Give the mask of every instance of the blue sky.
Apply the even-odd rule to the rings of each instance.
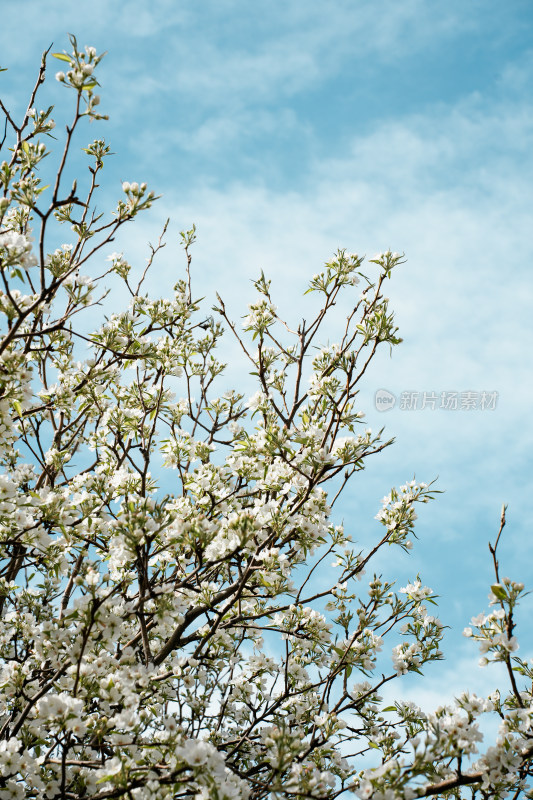
[[[447,691],[458,691],[457,677],[476,667],[478,653],[460,634],[472,615],[483,610],[491,577],[487,540],[496,536],[502,501],[509,504],[508,527],[501,551],[503,573],[533,585],[530,510],[533,436],[531,423],[532,263],[533,10],[529,0],[451,2],[338,0],[170,1],[114,3],[101,0],[77,7],[53,0],[1,4],[2,64],[0,91],[7,104],[21,110],[43,50],[53,42],[55,51],[68,47],[67,32],[75,33],[80,43],[109,51],[100,68],[102,110],[112,118],[86,134],[87,140],[104,135],[116,154],[106,168],[103,198],[118,197],[121,180],[145,180],[163,198],[118,243],[132,262],[142,266],[148,240],[155,241],[165,218],[171,216],[171,239],[194,222],[199,229],[194,261],[201,292],[210,300],[219,289],[237,319],[253,296],[249,281],[263,269],[272,279],[280,310],[298,316],[305,313],[301,294],[307,280],[338,247],[370,255],[389,247],[408,256],[388,291],[405,342],[390,356],[382,354],[368,375],[360,403],[372,428],[385,427],[397,443],[373,462],[337,512],[364,542],[378,531],[373,517],[389,488],[413,477],[428,481],[436,477],[445,493],[420,513],[418,545],[408,559],[384,558],[379,567],[401,582],[417,573],[442,596],[441,617],[450,627],[446,663],[432,667],[426,686],[428,703]],[[401,392],[497,391],[495,410],[375,410],[374,393],[381,388]],[[172,283],[182,262],[177,244],[164,251],[153,287]],[[41,103],[67,104],[63,89],[52,80]],[[492,688],[492,675],[486,672],[468,679],[481,690]]]

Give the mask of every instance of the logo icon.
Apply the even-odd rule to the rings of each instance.
[[[377,410],[382,412],[390,410],[395,406],[396,402],[396,396],[388,390],[384,389],[378,389],[375,394],[375,406]]]

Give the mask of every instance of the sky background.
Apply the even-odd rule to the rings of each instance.
[[[430,707],[467,687],[488,693],[498,681],[495,671],[477,669],[478,649],[460,634],[472,616],[487,608],[487,594],[492,578],[487,541],[496,539],[502,502],[508,503],[508,524],[501,548],[501,572],[533,586],[533,554],[530,509],[532,495],[532,263],[533,7],[530,0],[450,0],[446,3],[418,0],[301,0],[176,0],[68,5],[54,0],[22,0],[0,4],[2,35],[0,93],[7,106],[22,114],[44,48],[68,49],[67,32],[108,54],[98,69],[103,111],[111,120],[85,132],[79,146],[104,135],[116,155],[106,163],[101,196],[110,208],[119,196],[121,180],[146,181],[162,198],[115,245],[140,269],[167,216],[171,219],[169,240],[151,284],[155,292],[173,283],[184,265],[177,242],[178,231],[197,224],[199,238],[193,252],[197,294],[205,295],[208,307],[218,289],[237,320],[254,296],[250,282],[262,268],[273,281],[274,300],[293,322],[306,313],[302,295],[307,281],[339,247],[370,256],[388,248],[407,255],[387,289],[405,343],[377,357],[359,397],[369,426],[396,438],[395,445],[371,461],[335,514],[366,545],[380,531],[374,517],[390,488],[416,476],[445,490],[430,506],[421,506],[416,547],[407,558],[389,551],[377,566],[401,585],[417,574],[441,596],[441,618],[448,626],[446,661],[428,669],[427,681],[410,683],[406,694]],[[401,409],[401,392],[449,392],[498,392],[493,410]],[[58,104],[57,121],[69,103],[64,88],[51,79],[38,105]],[[375,409],[375,391],[393,391],[399,402],[387,413]],[[248,385],[243,365],[232,359],[235,381]],[[529,606],[523,615],[523,652],[527,656]],[[51,76],[62,65],[51,60]]]

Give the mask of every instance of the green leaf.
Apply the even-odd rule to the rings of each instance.
[[[496,584],[491,585],[491,591],[499,600],[503,600],[508,599],[507,593],[501,584],[496,583]]]
[[[19,400],[13,400],[12,403],[13,407],[19,416],[22,416],[22,412],[23,413],[21,404]]]
[[[58,53],[52,53],[53,57],[58,59],[69,63],[69,65],[71,61],[71,57],[67,56],[66,54]]]
[[[388,712],[397,711],[396,707],[394,706],[387,706],[387,707],[382,709],[382,712]]]

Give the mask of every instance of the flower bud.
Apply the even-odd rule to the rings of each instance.
[[[127,193],[128,192],[131,190],[131,186],[129,182],[126,181],[122,183],[122,187],[123,191]]]
[[[56,80],[60,82],[64,82],[65,80],[65,73],[61,71],[58,71],[55,76]]]

